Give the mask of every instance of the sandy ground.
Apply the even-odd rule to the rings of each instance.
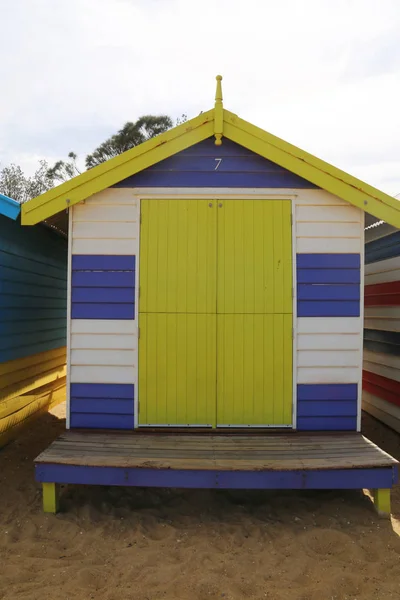
[[[17,441],[0,451],[0,600],[87,600],[167,600],[240,599],[301,600],[383,600],[400,597],[400,487],[393,492],[393,516],[391,521],[380,520],[375,514],[368,496],[359,492],[244,492],[156,490],[71,486],[64,490],[61,513],[56,516],[42,514],[40,488],[34,481],[32,460],[65,428],[62,406],[45,416]],[[365,418],[364,433],[391,453],[400,458],[399,436],[371,418]]]

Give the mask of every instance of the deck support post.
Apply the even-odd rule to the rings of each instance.
[[[379,516],[390,518],[391,510],[391,506],[390,497],[391,489],[374,489],[373,493],[375,508]]]
[[[42,483],[43,491],[43,509],[45,513],[51,513],[56,514],[58,510],[58,486],[54,483]]]

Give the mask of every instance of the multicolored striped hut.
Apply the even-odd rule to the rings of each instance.
[[[389,492],[397,476],[397,463],[360,434],[362,380],[364,211],[400,227],[400,205],[396,200],[315,157],[245,121],[222,107],[221,80],[218,76],[215,108],[57,187],[23,206],[23,224],[29,225],[69,212],[67,432],[36,460],[36,477],[43,483],[45,510],[56,511],[57,483],[185,487],[318,489],[323,488],[375,488],[378,509],[389,513]]]

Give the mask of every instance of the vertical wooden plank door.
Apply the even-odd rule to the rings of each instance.
[[[218,214],[217,247],[217,426],[287,426],[292,424],[292,271],[291,206],[290,201],[228,200],[219,203]]]
[[[141,214],[139,325],[139,425],[197,426],[286,426],[292,423],[292,274],[290,201],[232,200],[218,202],[198,200],[142,200]]]
[[[216,414],[216,259],[217,206],[215,202],[186,200],[142,200],[141,206],[140,269],[139,324],[140,329],[139,350],[139,425],[194,426],[215,426]]]

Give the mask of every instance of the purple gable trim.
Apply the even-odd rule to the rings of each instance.
[[[214,138],[209,138],[158,163],[118,183],[113,187],[260,187],[283,188],[302,188],[315,189],[317,186],[289,171],[226,138],[222,139],[222,146],[217,147],[214,143]]]

